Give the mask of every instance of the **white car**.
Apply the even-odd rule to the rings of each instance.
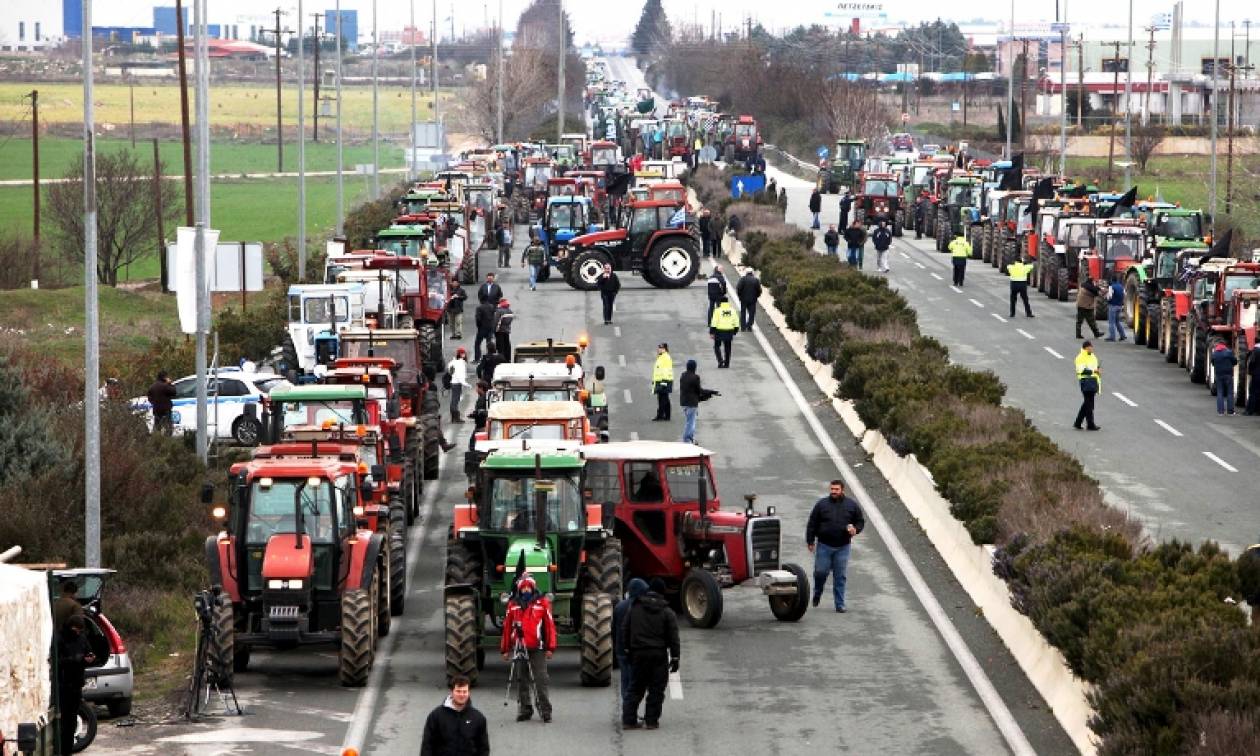
[[[269,394],[272,388],[287,380],[282,376],[269,372],[246,371],[239,368],[226,367],[216,370],[208,383],[208,432],[216,438],[231,439],[243,445],[256,445],[261,434],[261,398]],[[172,422],[176,433],[192,432],[196,431],[196,376],[188,376],[175,381],[176,396],[173,403]],[[147,421],[151,428],[153,422],[150,404],[146,396],[130,400],[132,408],[147,415]],[[246,417],[246,406],[256,406],[253,418]]]

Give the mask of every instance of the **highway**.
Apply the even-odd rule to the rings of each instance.
[[[952,287],[950,256],[935,251],[932,239],[915,240],[912,233],[893,241],[888,279],[917,312],[921,331],[947,344],[953,360],[969,367],[994,371],[1007,387],[1006,404],[1022,408],[1037,427],[1079,460],[1087,472],[1101,483],[1107,501],[1138,519],[1153,539],[1216,540],[1234,555],[1256,540],[1260,532],[1248,494],[1260,481],[1260,421],[1243,415],[1217,416],[1214,398],[1203,385],[1192,384],[1185,369],[1165,362],[1162,353],[1126,342],[1111,343],[1093,338],[1103,381],[1095,412],[1102,432],[1090,433],[1071,428],[1080,402],[1072,361],[1081,344],[1074,336],[1075,303],[1053,301],[1034,290],[1029,293],[1035,319],[1026,318],[1020,304],[1013,319],[1009,317],[1008,278],[980,260],[970,260],[963,289]],[[809,228],[808,198],[813,184],[770,167],[766,172],[788,191],[788,222]],[[828,223],[838,223],[839,196],[823,195],[822,230],[816,232],[816,251],[826,253],[821,239]],[[874,247],[868,241],[865,252],[866,272],[876,276]],[[1098,323],[1106,337],[1106,322]]]

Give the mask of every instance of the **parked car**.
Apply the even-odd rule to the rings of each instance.
[[[131,714],[133,694],[133,671],[129,655],[121,636],[102,611],[101,598],[103,587],[115,570],[94,568],[54,570],[55,577],[62,581],[73,580],[78,588],[76,599],[83,605],[86,622],[86,636],[96,660],[85,670],[84,702],[107,707],[111,717],[122,717]]]
[[[258,443],[261,432],[261,399],[270,393],[271,389],[285,380],[283,376],[270,372],[260,372],[233,367],[225,367],[214,371],[208,385],[208,432],[217,438],[233,439],[238,443],[251,446]],[[173,427],[177,433],[196,431],[196,376],[187,376],[174,382],[176,393],[172,416]],[[152,428],[151,408],[147,397],[137,397],[130,401],[132,408],[147,415],[147,421]],[[253,417],[247,416],[246,406],[255,406]]]

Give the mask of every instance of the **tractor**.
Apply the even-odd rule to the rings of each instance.
[[[497,234],[493,233],[497,223],[496,190],[492,183],[476,183],[469,185],[466,189],[467,211],[465,215],[469,220],[469,229],[471,230],[473,220],[480,218],[482,222],[481,248],[492,249],[497,249]],[[474,280],[478,277],[479,272],[476,268],[476,256],[474,252],[471,256]]]
[[[758,155],[763,143],[756,120],[751,116],[742,114],[735,122],[733,132],[725,138],[723,148],[723,158],[726,163],[743,163]]]
[[[465,453],[465,473],[471,478],[475,477],[478,464],[490,453],[500,448],[515,448],[532,443],[544,445],[554,449],[576,449],[585,444],[594,444],[608,435],[592,432],[585,406],[577,400],[536,400],[532,401],[502,401],[491,404],[486,411],[485,430],[474,433],[472,450]]]
[[[522,182],[513,194],[514,210],[514,219],[516,223],[533,223],[544,209],[548,182],[555,174],[551,160],[546,158],[527,158],[523,161]]]
[[[389,631],[390,611],[386,537],[369,529],[365,515],[371,491],[352,454],[342,455],[339,445],[314,443],[260,447],[252,460],[230,466],[227,507],[215,507],[213,513],[223,530],[205,541],[205,552],[210,582],[224,594],[215,608],[208,643],[208,660],[222,680],[246,669],[253,647],[290,648],[323,643],[338,649],[338,675],[343,686],[364,686],[371,671],[378,637]]]
[[[1187,269],[1197,265],[1200,257],[1209,251],[1206,247],[1187,248],[1162,246],[1155,248],[1152,254],[1128,268],[1125,274],[1125,305],[1124,318],[1133,335],[1134,344],[1152,349],[1158,348],[1168,362],[1177,362],[1185,356],[1180,354],[1180,322],[1188,309],[1188,299],[1182,298],[1180,304],[1174,293],[1187,287]]]
[[[806,612],[810,595],[809,577],[800,565],[781,562],[781,524],[772,505],[762,514],[754,510],[755,495],[746,495],[745,510],[722,510],[711,464],[712,452],[698,446],[678,442],[632,441],[589,445],[582,450],[586,463],[586,487],[591,505],[599,505],[623,547],[629,576],[664,580],[668,596],[674,597],[691,625],[708,629],[718,624],[723,612],[722,590],[753,581],[767,597],[772,614],[781,621],[798,621]]]
[[[1016,240],[1021,218],[1028,217],[1019,215],[1020,205],[1016,203],[1017,198],[1030,196],[1029,192],[1004,190],[991,190],[987,196],[988,206],[978,230],[978,246],[981,260],[1004,271],[1018,249]]]
[[[1062,199],[1043,202],[1036,220],[1036,288],[1052,298],[1067,301],[1078,267],[1079,251],[1093,247],[1092,229],[1096,219],[1088,214],[1086,204],[1082,201]]]
[[[947,251],[949,243],[958,236],[967,233],[971,225],[978,221],[978,211],[977,206],[981,181],[980,175],[955,175],[947,181],[943,201],[938,202],[935,220],[935,243],[937,251],[943,252]],[[973,249],[972,257],[976,257],[977,251]]]
[[[1098,283],[1100,288],[1105,289],[1113,279],[1124,280],[1128,269],[1147,257],[1146,237],[1140,224],[1134,220],[1109,218],[1097,220],[1093,228],[1094,244],[1079,255],[1077,282],[1091,279]],[[1096,315],[1101,318],[1106,316],[1107,304],[1105,295],[1096,299]]]
[[[1242,262],[1214,258],[1200,264],[1188,292],[1178,292],[1177,296],[1188,296],[1189,304],[1181,330],[1182,334],[1181,345],[1191,382],[1211,384],[1211,368],[1210,351],[1213,345],[1213,337],[1218,328],[1225,325],[1235,292],[1260,289],[1260,263]]]
[[[1240,406],[1245,405],[1250,387],[1249,382],[1248,364],[1257,338],[1257,329],[1260,325],[1260,290],[1236,289],[1228,301],[1223,323],[1213,326],[1208,345],[1209,354],[1215,343],[1222,342],[1234,352],[1238,360],[1234,374],[1235,403]],[[1207,374],[1205,382],[1214,396],[1218,392],[1211,360],[1207,360]]]
[[[679,158],[690,165],[693,146],[690,131],[685,120],[678,118],[666,120],[664,124],[665,133],[664,137],[665,143],[665,150],[662,157],[666,159]]]
[[[474,682],[485,663],[486,650],[497,652],[508,603],[521,576],[528,575],[536,581],[540,593],[550,598],[557,632],[558,647],[580,650],[580,682],[585,686],[607,686],[611,681],[613,654],[612,606],[622,595],[622,557],[619,543],[604,525],[599,508],[584,505],[582,494],[584,460],[577,451],[533,451],[527,449],[495,450],[481,462],[467,494],[468,503],[456,505],[448,541],[444,588],[446,669],[447,677],[463,676]]]
[[[365,320],[365,287],[361,284],[293,284],[288,288],[288,321],[285,339],[281,347],[282,361],[286,370],[296,370],[300,375],[314,376],[317,367],[331,364],[337,356],[339,334],[348,328],[363,327]]]
[[[843,138],[836,141],[829,158],[820,162],[818,181],[818,188],[823,193],[837,193],[847,188],[853,187],[859,173],[864,169],[867,152],[864,140]]]
[[[599,226],[592,222],[594,207],[592,200],[583,196],[568,195],[549,197],[539,225],[535,230],[538,239],[547,249],[546,261],[537,278],[541,281],[549,280],[553,267],[562,275],[567,277],[567,267],[568,259],[563,259],[558,256],[560,250],[569,244],[575,237],[599,231]]]
[[[855,194],[852,209],[854,220],[873,227],[880,221],[890,222],[893,236],[902,236],[902,229],[899,208],[901,200],[901,190],[899,182],[892,173],[859,173],[859,192]]]
[[[699,246],[691,229],[686,213],[670,200],[642,200],[629,203],[627,210],[628,221],[623,227],[606,230],[575,237],[557,256],[568,262],[566,281],[577,290],[595,290],[604,264],[610,264],[614,270],[640,272],[647,282],[658,288],[685,288],[693,282],[699,271]]]
[[[587,382],[582,367],[571,354],[561,363],[532,362],[520,361],[499,365],[496,369],[491,383],[492,387],[488,396],[490,406],[499,401],[579,401],[585,408],[590,427],[596,430],[605,439],[610,426],[606,396],[589,390],[597,386],[597,382]]]

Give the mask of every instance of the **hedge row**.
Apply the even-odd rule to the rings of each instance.
[[[919,332],[915,311],[881,278],[869,276],[813,252],[813,236],[772,218],[766,223],[753,203],[723,201],[718,171],[705,167],[689,179],[703,203],[740,216],[747,263],[760,270],[762,280],[790,327],[805,334],[810,355],[832,366],[840,397],[851,400],[866,426],[880,430],[900,454],[915,453],[976,543],[996,544],[995,572],[1009,583],[1013,603],[1065,657],[1073,672],[1094,686],[1090,701],[1097,714],[1090,723],[1104,754],[1257,753],[1256,723],[1260,723],[1260,637],[1234,602],[1247,575],[1212,542],[1197,548],[1177,542],[1151,545],[1136,522],[1104,504],[1101,491],[1076,460],[1039,432],[1019,409],[1000,405],[1006,388],[991,371],[978,372],[950,362],[947,347]]]

